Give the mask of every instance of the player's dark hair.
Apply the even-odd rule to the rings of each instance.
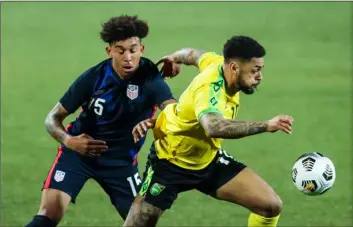
[[[100,36],[103,41],[110,44],[133,37],[138,37],[141,39],[146,37],[149,31],[149,28],[146,22],[139,19],[138,16],[134,16],[122,15],[122,16],[110,18],[107,22],[102,25],[102,31],[100,32]]]
[[[266,52],[263,46],[258,43],[257,41],[250,37],[244,36],[233,36],[224,44],[223,51],[223,55],[227,63],[231,59],[240,59],[248,61],[252,59],[254,57],[258,58],[263,57],[265,56]]]

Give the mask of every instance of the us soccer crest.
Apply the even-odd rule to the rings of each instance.
[[[65,176],[65,172],[58,170],[55,172],[54,179],[56,182],[60,182],[63,181],[63,180]]]
[[[127,97],[131,100],[133,100],[137,98],[138,96],[138,87],[137,85],[133,85],[129,84],[127,88]]]

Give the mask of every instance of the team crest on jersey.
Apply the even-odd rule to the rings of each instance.
[[[65,174],[65,172],[58,170],[55,172],[54,179],[56,182],[60,182],[64,180]]]
[[[127,97],[131,100],[133,100],[137,98],[138,96],[138,87],[137,85],[133,85],[129,84],[127,88]]]

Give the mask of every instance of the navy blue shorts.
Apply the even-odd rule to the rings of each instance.
[[[105,166],[99,163],[96,158],[85,157],[76,152],[60,146],[55,160],[44,183],[43,189],[56,189],[64,192],[71,196],[72,202],[74,204],[77,196],[88,179],[95,179],[109,196],[112,203],[123,218],[125,218],[135,197],[139,190],[142,182],[139,174],[137,165],[125,166]]]

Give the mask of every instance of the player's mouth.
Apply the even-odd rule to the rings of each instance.
[[[255,84],[251,87],[254,89],[258,88],[256,87],[261,83],[256,83],[258,84]]]
[[[133,71],[133,67],[131,66],[123,66],[123,69],[124,73],[131,73]]]

